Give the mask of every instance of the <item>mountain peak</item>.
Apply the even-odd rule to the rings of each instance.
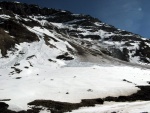
[[[149,44],[150,40],[142,38],[141,36],[133,33],[118,29],[113,26],[103,23],[99,20],[96,18],[91,17],[90,15],[74,14],[68,11],[59,10],[46,8],[40,8],[39,6],[35,5],[31,5],[13,2],[8,2],[2,1],[4,2],[0,2],[0,7],[2,8],[0,11],[1,16],[0,17],[1,22],[0,26],[4,31],[8,31],[11,36],[15,37],[16,38],[10,40],[14,40],[13,42],[17,43],[34,41],[41,40],[36,38],[36,34],[30,30],[29,31],[29,27],[32,29],[36,27],[39,27],[39,29],[45,29],[49,31],[53,32],[53,30],[59,34],[64,34],[70,37],[72,37],[76,38],[77,42],[83,44],[83,46],[91,47],[95,47],[99,50],[101,50],[108,55],[110,55],[113,57],[130,62],[131,61],[132,62],[139,63],[137,62],[149,63],[149,51],[148,52],[149,47],[148,42]],[[146,51],[144,52],[140,52],[139,54],[139,48],[141,48],[141,45],[144,45],[144,49],[141,51]],[[97,41],[93,46],[93,42]],[[21,28],[22,31],[18,32]],[[33,34],[28,36],[27,34]],[[134,59],[139,59],[135,61]],[[82,40],[81,42],[78,40]],[[142,57],[145,56],[145,58]]]

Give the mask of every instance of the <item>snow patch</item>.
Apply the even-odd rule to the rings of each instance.
[[[8,15],[2,14],[1,13],[0,18],[7,19],[12,18]]]

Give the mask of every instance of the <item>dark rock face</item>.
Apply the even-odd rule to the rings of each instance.
[[[0,102],[0,111],[1,111],[8,110],[6,109],[10,106],[9,105],[3,102]]]
[[[68,55],[70,54],[66,53],[65,54],[57,56],[56,58],[59,59],[68,60],[72,60],[75,59],[70,56]]]
[[[1,6],[4,10],[8,10],[11,11],[16,14],[21,15],[39,15],[37,14],[45,15],[49,15],[59,12],[53,9],[49,10],[48,8],[43,8],[43,10],[39,10],[41,9],[36,5],[30,5],[18,3],[12,2],[7,2],[5,1],[0,3],[0,8]]]
[[[2,55],[5,56],[7,54],[7,50],[9,50],[9,49],[14,47],[15,44],[18,44],[24,42],[30,42],[37,41],[39,40],[37,36],[38,35],[36,35],[28,30],[20,24],[14,21],[10,20],[8,20],[4,21],[1,25],[0,23],[0,39],[1,39],[0,43],[0,47]],[[9,33],[4,32],[6,31]]]
[[[138,41],[142,41],[142,39],[135,36],[123,36],[119,35],[121,36],[115,36],[109,37],[114,41],[133,41],[131,40]]]
[[[89,38],[93,40],[98,40],[102,38],[98,35],[85,35],[87,36],[79,35],[83,38]]]
[[[0,27],[4,29],[9,32],[9,35],[16,37],[15,40],[16,41],[19,43],[22,42],[31,42],[39,40],[38,39],[38,37],[33,33],[28,30],[20,24],[14,21],[10,20],[6,21],[4,21],[4,23],[0,25]]]
[[[118,49],[114,48],[110,51],[112,51],[111,56],[114,56],[112,57],[120,59],[124,61],[129,61],[129,57],[128,53],[129,53],[128,49],[124,48],[123,47],[123,51],[122,51]]]
[[[109,101],[122,102],[131,101],[142,100],[146,101],[150,100],[150,96],[149,95],[150,91],[150,87],[148,86],[136,86],[141,89],[142,90],[140,90],[136,93],[129,96],[125,96],[113,97],[107,97],[103,100],[105,101]]]
[[[136,50],[135,56],[140,56],[140,60],[145,63],[150,63],[150,61],[147,59],[150,58],[150,47],[145,43],[147,42],[141,41],[139,47],[140,48]]]
[[[2,55],[5,56],[7,54],[7,50],[13,47],[14,47],[15,43],[15,41],[3,30],[5,29],[0,28],[0,47]]]
[[[81,103],[76,103],[72,104],[74,103],[59,102],[48,100],[36,100],[32,102],[31,101],[28,105],[42,106],[48,108],[52,113],[56,113],[71,112],[73,110],[80,108],[78,107],[83,107],[87,106],[85,107],[91,106],[95,106],[95,104],[103,104],[104,101],[101,99],[84,99],[86,100],[82,100]]]

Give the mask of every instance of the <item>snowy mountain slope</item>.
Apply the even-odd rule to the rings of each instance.
[[[31,5],[16,3],[5,2],[1,2],[0,4],[1,10],[0,8],[1,20],[1,26],[2,30],[9,31],[9,35],[13,37],[15,37],[15,39],[9,39],[11,46],[14,46],[14,43],[39,41],[37,40],[39,40],[35,34],[34,34],[27,29],[25,28],[31,28],[35,29],[40,30],[46,34],[46,32],[55,32],[59,35],[65,35],[64,37],[68,38],[70,37],[72,42],[74,36],[74,41],[82,46],[94,49],[99,50],[106,54],[122,60],[131,62],[136,63],[149,63],[149,46],[150,40],[148,39],[142,38],[141,36],[125,31],[118,29],[114,27],[101,22],[97,19],[87,15],[83,15],[73,14],[71,12],[52,9],[44,8],[43,9],[35,5]],[[6,50],[3,50],[1,46],[3,57],[6,53]],[[11,47],[6,47],[4,48],[8,49]]]
[[[150,104],[144,101],[150,100],[149,94],[150,93],[149,84],[150,79],[149,72],[150,44],[150,40],[129,32],[118,29],[110,25],[103,23],[97,19],[87,15],[74,14],[68,11],[43,8],[38,7],[40,6],[23,4],[16,2],[0,2],[0,52],[1,50],[0,59],[0,112],[5,113],[15,113],[15,111],[21,113],[37,113],[46,112],[59,113],[71,111],[85,106],[89,107],[98,104],[105,104],[100,106],[104,109],[106,101],[116,101],[118,102],[142,100],[146,105],[142,110],[146,110]],[[117,106],[115,110],[121,110],[127,108],[119,108],[118,104],[114,102],[112,106]],[[110,110],[106,112],[113,112],[114,108]],[[96,112],[97,106],[92,112]],[[135,106],[140,104],[135,102]],[[139,65],[141,64],[148,64],[146,65]],[[91,108],[87,108],[88,111]]]

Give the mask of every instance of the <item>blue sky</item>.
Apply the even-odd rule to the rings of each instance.
[[[150,38],[150,5],[150,0],[17,0],[17,1],[25,3],[33,4],[37,4],[43,7],[47,7],[51,8],[68,10],[74,13],[77,13],[88,14],[94,17],[98,18],[102,21],[108,24],[110,24],[118,28],[136,33],[137,34],[139,34],[147,38]],[[7,0],[10,1],[14,1],[12,0]]]

